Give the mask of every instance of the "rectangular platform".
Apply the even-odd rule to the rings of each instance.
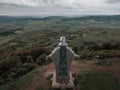
[[[73,83],[74,79],[74,77],[73,79],[71,72],[70,74],[70,78],[69,83],[65,84],[61,84],[58,82],[56,82],[56,73],[54,73],[53,76],[52,80],[51,78],[52,82],[52,88],[58,88],[63,89],[70,88],[74,88],[74,81]]]

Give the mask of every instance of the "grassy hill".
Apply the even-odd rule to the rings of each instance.
[[[120,15],[115,15],[117,16],[97,16],[75,17],[53,17],[55,16],[41,18],[35,17],[18,17],[0,16],[0,90],[7,88],[6,89],[6,90],[11,87],[20,87],[15,85],[19,85],[19,82],[22,82],[27,83],[26,79],[21,79],[25,77],[29,77],[29,73],[33,73],[31,72],[37,69],[39,66],[48,64],[52,62],[53,61],[49,61],[45,60],[46,55],[50,53],[53,48],[57,46],[59,42],[59,38],[61,35],[65,35],[67,39],[68,44],[75,52],[81,56],[81,58],[77,61],[86,60],[90,61],[96,59],[100,61],[99,64],[104,66],[108,65],[107,66],[111,66],[111,64],[109,65],[106,59],[112,58],[116,58],[120,57]],[[82,85],[83,90],[89,89],[87,88],[88,86],[91,90],[93,86],[99,87],[94,83],[92,84],[88,83],[97,78],[101,79],[101,75],[105,76],[107,78],[108,76],[108,79],[104,81],[101,80],[101,81],[96,84],[103,83],[103,82],[111,84],[113,83],[109,83],[110,82],[117,83],[118,82],[114,77],[115,75],[112,76],[108,74],[101,74],[101,72],[94,73],[94,69],[93,72],[89,72],[84,75],[87,77],[82,77],[85,80],[84,83],[80,82],[83,86]],[[115,90],[119,90],[117,86],[111,86],[111,89]],[[103,89],[101,84],[98,90],[102,89],[103,90],[107,90],[105,89],[109,86],[106,85],[104,89]],[[38,86],[38,90],[43,87]],[[78,80],[81,78],[81,73],[80,76],[78,74],[79,79]],[[76,82],[78,87],[79,89],[79,86],[77,82]],[[115,67],[114,71],[116,71],[117,70]],[[95,75],[97,77],[91,77]],[[90,80],[86,81],[86,78]],[[119,74],[117,73],[117,74],[119,78]],[[50,83],[48,82],[46,81],[46,83]],[[107,80],[109,79],[112,81]],[[109,69],[106,70],[109,71]]]
[[[119,72],[120,67],[118,66],[114,67],[115,63],[118,63],[118,61],[110,61],[110,63],[114,66],[103,66],[99,65],[95,62],[93,61],[89,61],[89,62],[85,60],[83,63],[83,61],[77,62],[79,61],[73,61],[72,68],[71,70],[75,79],[74,84],[75,82],[75,86],[74,90],[101,90],[119,90],[120,88],[119,82],[118,78],[120,78],[118,75],[118,77],[116,76]],[[54,69],[53,64],[47,64],[49,65],[44,65],[37,68],[29,73],[25,75],[13,82],[11,82],[2,86],[0,86],[0,90],[59,90],[57,89],[52,89],[51,84],[51,76],[54,71]],[[74,89],[65,89],[68,90],[72,90]],[[106,70],[107,67],[110,70]],[[114,74],[114,70],[116,71]],[[80,70],[81,68],[83,70]],[[120,65],[120,60],[119,63]],[[80,69],[78,69],[79,67]],[[95,67],[97,68],[94,68]]]

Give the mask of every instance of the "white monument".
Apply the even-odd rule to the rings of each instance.
[[[70,66],[72,61],[75,57],[79,57],[79,56],[75,54],[73,50],[69,47],[67,46],[66,39],[65,37],[60,37],[60,42],[57,47],[53,50],[51,54],[47,56],[47,59],[52,59],[55,65],[56,70],[54,74],[53,73],[52,83],[52,87],[55,88],[59,88],[63,89],[68,88],[74,88],[74,85],[73,80],[74,80],[70,71]]]

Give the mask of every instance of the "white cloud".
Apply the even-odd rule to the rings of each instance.
[[[120,3],[120,0],[108,0],[108,2],[113,3]]]
[[[0,0],[0,14],[17,15],[17,14],[20,15],[38,15],[42,14],[40,15],[47,14],[45,15],[49,14],[53,15],[51,14],[57,15],[76,14],[82,15],[83,14],[87,14],[85,15],[92,14],[120,14],[120,5],[119,0]]]

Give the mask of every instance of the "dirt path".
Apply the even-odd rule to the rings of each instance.
[[[48,68],[51,68],[49,67],[54,65],[52,64],[48,65],[42,66],[36,69],[37,70],[37,74],[36,72],[31,83],[27,86],[25,90],[38,90],[36,89],[40,86],[43,87],[47,86],[46,78],[45,74]]]

